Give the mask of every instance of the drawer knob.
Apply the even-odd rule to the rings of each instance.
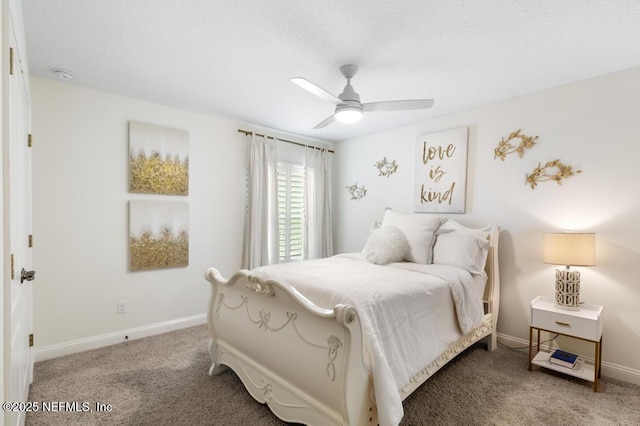
[[[560,326],[569,327],[570,327],[572,326],[568,323],[559,321],[555,321],[556,324]]]

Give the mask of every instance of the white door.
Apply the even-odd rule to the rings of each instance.
[[[9,291],[5,295],[5,332],[4,352],[5,358],[5,402],[26,402],[33,375],[32,324],[32,275],[32,263],[31,248],[32,244],[31,185],[30,99],[27,67],[21,28],[21,12],[11,9],[9,18],[10,22],[9,30],[10,60],[8,120],[9,131],[8,154],[2,159],[5,172],[5,202],[9,202],[8,214],[5,218],[5,237],[9,242],[10,264],[10,276]],[[5,412],[5,424],[24,425],[25,417],[24,409],[17,412]],[[3,153],[7,154],[6,146]]]

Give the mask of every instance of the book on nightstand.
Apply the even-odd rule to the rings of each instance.
[[[568,368],[572,368],[575,366],[578,359],[578,355],[558,349],[551,354],[549,358],[549,362],[553,364],[563,366]]]

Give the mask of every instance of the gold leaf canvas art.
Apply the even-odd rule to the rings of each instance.
[[[188,145],[189,135],[186,131],[138,122],[129,122],[129,192],[171,195],[188,195],[189,183],[189,166]]]
[[[185,267],[189,265],[189,210],[188,203],[184,202],[133,200],[129,202],[129,240],[130,270],[135,271],[166,268]]]

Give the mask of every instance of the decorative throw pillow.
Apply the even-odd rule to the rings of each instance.
[[[377,221],[374,221],[371,225],[369,230],[369,234],[370,234],[375,231],[381,227],[381,223]]]
[[[473,274],[481,274],[484,270],[489,248],[489,241],[472,232],[460,231],[455,231],[451,232],[443,233],[437,235],[434,247],[433,263],[455,266],[465,269]]]
[[[402,261],[409,248],[409,245],[403,232],[395,226],[389,226],[374,230],[369,236],[364,248],[363,253],[369,262],[376,264],[382,265],[390,263]]]
[[[439,227],[442,221],[439,217],[422,214],[409,214],[396,212],[390,209],[386,209],[382,225],[382,229],[388,226],[395,226],[403,232],[409,244],[409,249],[404,259],[413,263],[428,264],[432,263],[432,251],[435,238],[435,233]]]

